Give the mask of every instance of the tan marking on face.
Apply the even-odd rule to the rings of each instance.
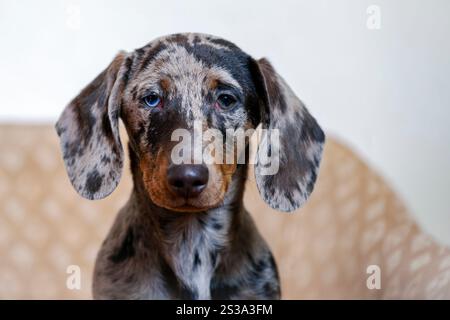
[[[198,197],[194,198],[185,199],[178,196],[172,192],[168,185],[167,178],[167,169],[169,165],[168,157],[165,152],[161,149],[157,156],[153,158],[149,153],[140,160],[140,167],[143,174],[143,179],[145,187],[152,201],[159,206],[171,210],[182,212],[195,212],[202,211],[219,206],[224,198],[231,180],[232,173],[235,172],[216,165],[208,165],[209,176],[208,183],[204,191]]]
[[[165,91],[163,92],[170,92],[171,86],[171,80],[167,77],[163,77],[160,81],[161,88]]]
[[[154,158],[149,154],[145,155],[140,162],[140,167],[143,174],[143,181],[146,189],[151,199],[156,205],[167,208],[174,207],[182,205],[184,201],[173,196],[172,195],[167,185],[167,182],[165,178],[168,166],[168,162],[166,157],[162,156],[162,152],[158,152],[157,156]]]
[[[220,170],[223,182],[222,183],[222,187],[224,191],[224,196],[226,192],[227,192],[231,182],[234,173],[235,173],[237,166],[236,164],[221,164],[215,166]]]
[[[218,84],[219,84],[217,79],[209,79],[209,81],[207,83],[209,89],[211,90],[215,90],[217,88]]]
[[[235,147],[234,154],[233,163],[229,164],[230,163],[215,164],[211,167],[215,167],[214,174],[220,175],[221,185],[221,191],[223,192],[223,196],[225,196],[226,192],[227,192],[232,180],[232,178],[237,168],[237,161],[238,157],[237,150]],[[225,152],[227,151],[223,149],[224,163],[227,158]],[[215,150],[213,150],[212,154],[215,155]]]

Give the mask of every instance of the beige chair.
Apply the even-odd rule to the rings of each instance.
[[[326,146],[318,182],[311,198],[305,207],[292,214],[274,212],[259,198],[251,173],[245,196],[246,206],[253,214],[263,236],[267,239],[275,254],[282,283],[283,299],[335,298],[361,298],[365,299],[392,298],[450,298],[450,250],[422,232],[389,186],[348,148],[329,137]],[[47,298],[54,299],[91,298],[90,284],[96,253],[118,210],[127,199],[131,186],[128,169],[117,190],[108,198],[94,202],[83,199],[72,189],[64,170],[56,136],[52,126],[22,125],[0,125],[0,298],[6,299],[27,298],[32,299]],[[66,287],[67,269],[71,264],[81,267],[81,290],[71,290]],[[381,289],[367,288],[367,267],[377,265],[381,273]]]

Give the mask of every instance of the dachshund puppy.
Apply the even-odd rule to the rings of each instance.
[[[269,248],[243,205],[244,184],[247,176],[248,154],[243,157],[246,161],[238,161],[242,151],[228,157],[233,161],[207,163],[196,155],[182,155],[193,163],[173,161],[176,148],[192,146],[192,141],[175,141],[172,134],[179,128],[195,135],[213,129],[225,135],[228,130],[249,130],[261,125],[263,132],[256,155],[255,178],[261,197],[273,208],[283,211],[291,211],[301,206],[311,193],[317,176],[325,137],[320,127],[291,89],[266,59],[255,60],[228,41],[208,35],[191,33],[172,35],[156,39],[145,46],[130,53],[120,52],[106,69],[101,73],[68,104],[56,124],[67,172],[73,186],[82,197],[98,200],[109,195],[120,181],[124,158],[118,127],[119,118],[123,120],[129,139],[129,151],[134,187],[128,201],[120,211],[97,257],[93,285],[93,297],[101,299],[280,299],[280,287],[276,264]],[[277,155],[278,165],[275,172],[267,174],[267,164],[262,160]],[[223,151],[226,155],[236,150],[234,143],[212,151],[216,155]],[[246,138],[243,152],[247,154],[250,145]],[[277,133],[278,140],[269,137],[272,131]]]

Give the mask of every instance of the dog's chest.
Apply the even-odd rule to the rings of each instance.
[[[191,221],[189,225],[182,229],[177,233],[174,232],[168,236],[167,250],[172,271],[178,287],[176,291],[180,296],[179,298],[192,299],[211,299],[210,286],[220,255],[220,251],[224,246],[228,240],[225,229],[228,228],[227,221],[217,216],[213,219],[197,220]]]

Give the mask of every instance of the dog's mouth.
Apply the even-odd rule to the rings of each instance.
[[[207,207],[200,207],[186,203],[186,204],[177,207],[173,207],[167,208],[173,211],[182,212],[192,213],[195,212],[202,212],[207,210],[213,208],[213,206]]]
[[[182,197],[175,195],[169,190],[165,188],[159,189],[154,187],[156,185],[148,185],[147,188],[148,193],[152,201],[157,205],[166,209],[173,211],[182,213],[184,212],[186,213],[203,212],[207,210],[215,208],[220,206],[223,201],[223,193],[215,193],[211,196],[208,196],[208,191],[210,190],[205,190],[205,193],[195,197]]]
[[[183,213],[183,212],[188,213],[201,212],[218,207],[223,202],[224,190],[220,191],[222,186],[208,188],[203,191],[199,196],[182,196],[174,194],[171,190],[166,187],[164,183],[154,183],[155,179],[145,183],[148,195],[153,203],[168,210]]]
[[[175,196],[169,192],[168,192],[164,198],[162,199],[150,193],[150,197],[154,203],[169,210],[182,213],[184,212],[187,213],[203,212],[220,206],[222,202],[222,197],[216,197],[213,201],[209,201],[213,199],[210,199],[202,197],[183,197]]]
[[[219,206],[221,202],[218,203],[205,205],[196,203],[195,199],[185,199],[181,201],[178,199],[172,199],[175,201],[158,201],[161,200],[154,197],[150,197],[155,204],[168,210],[183,213],[183,212],[188,213],[203,212],[215,208]]]

